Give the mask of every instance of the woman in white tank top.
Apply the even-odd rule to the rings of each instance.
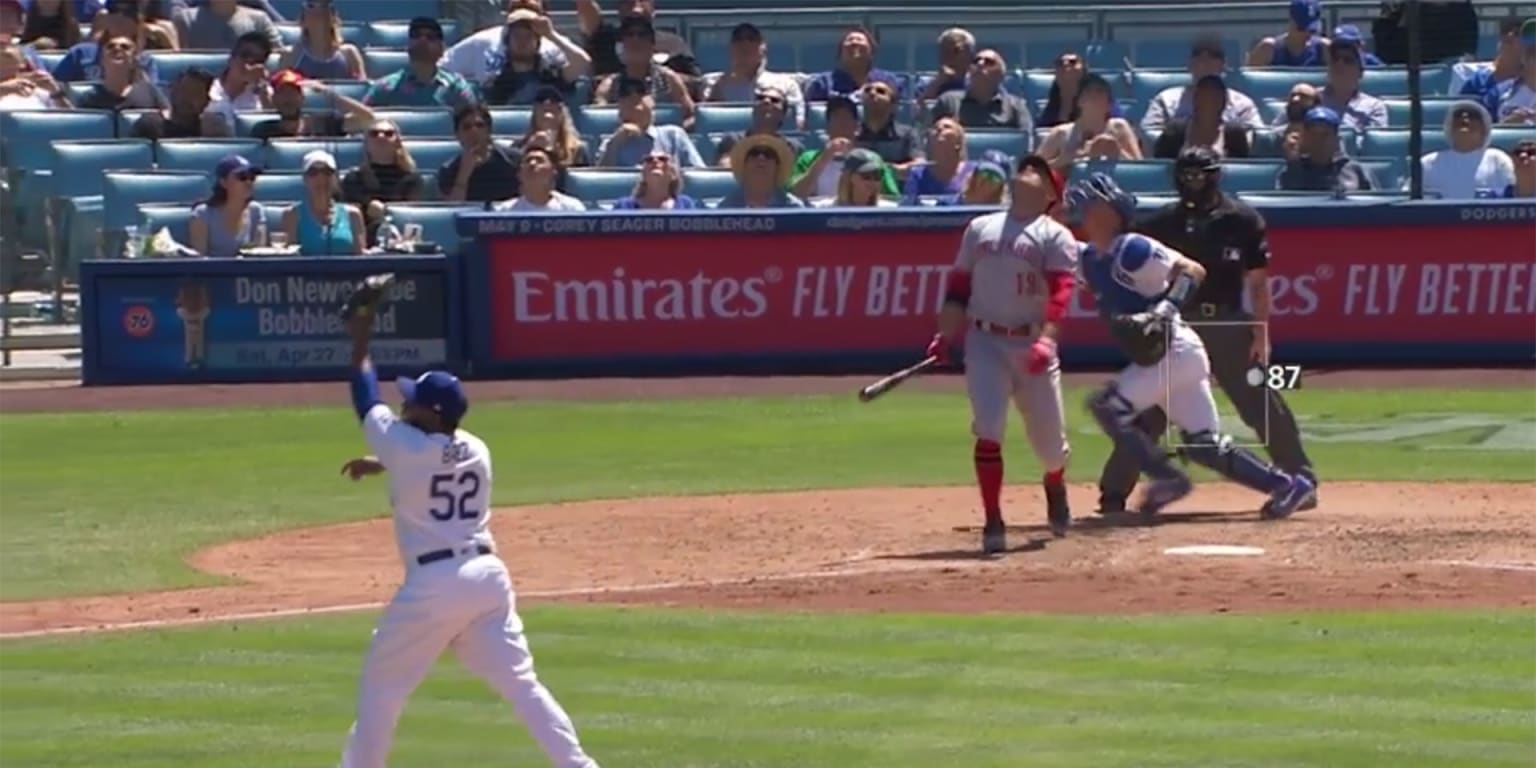
[[[299,42],[283,54],[279,67],[295,69],[308,78],[322,80],[356,80],[364,78],[364,64],[362,55],[356,46],[342,41],[339,17],[333,4],[310,1],[305,4],[300,19],[301,37]]]
[[[1059,169],[1067,168],[1079,160],[1114,159],[1138,160],[1143,157],[1135,130],[1126,120],[1110,116],[1113,105],[1111,85],[1101,76],[1091,73],[1083,77],[1076,96],[1076,121],[1055,126],[1043,141],[1036,153]]]

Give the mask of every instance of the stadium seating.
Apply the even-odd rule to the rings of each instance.
[[[304,138],[273,139],[268,144],[266,168],[272,171],[301,171],[303,156],[312,151],[321,150],[331,153],[337,162],[339,171],[359,164],[363,156],[362,140],[353,138],[322,139]]]
[[[408,64],[408,54],[402,50],[390,50],[373,48],[364,51],[364,61],[367,77],[371,79],[377,79],[393,73],[402,69]]]
[[[56,141],[50,145],[52,174],[48,184],[50,246],[60,268],[68,274],[82,261],[96,256],[100,249],[104,201],[103,170],[147,168],[154,164],[154,147],[148,140],[92,140]]]
[[[436,203],[391,203],[386,208],[388,214],[393,217],[396,226],[403,230],[407,225],[416,224],[422,228],[422,239],[437,244],[447,253],[457,253],[461,248],[461,240],[457,232],[456,217],[459,213],[483,210],[481,205],[448,202]]]
[[[630,195],[639,177],[639,171],[634,169],[603,169],[577,168],[568,171],[566,181],[567,193],[586,201],[614,200]]]
[[[1411,129],[1387,129],[1364,132],[1360,149],[1361,156],[1408,156]],[[1523,139],[1536,140],[1536,127],[1496,126],[1492,129],[1491,144],[1507,152]],[[1448,142],[1439,126],[1428,127],[1422,133],[1423,152],[1443,150]]]
[[[221,158],[230,154],[243,156],[259,168],[266,164],[266,149],[260,140],[252,139],[231,138],[227,139],[166,139],[158,142],[155,149],[156,167],[161,170],[202,172],[211,173]]]
[[[142,204],[137,207],[138,213],[138,225],[144,235],[152,235],[163,228],[168,229],[170,234],[176,241],[185,245],[190,245],[189,224],[191,216],[191,206],[182,205]]]
[[[177,203],[190,208],[196,202],[207,198],[212,187],[209,173],[144,170],[130,171],[108,171],[103,175],[102,240],[104,253],[122,254],[124,229],[140,224],[139,205],[147,203]]]
[[[683,169],[683,182],[688,194],[696,199],[711,199],[723,197],[737,188],[733,173],[727,169]]]
[[[302,173],[278,171],[264,173],[257,177],[253,191],[254,199],[263,202],[293,202],[304,199],[306,190]]]
[[[1028,154],[1031,148],[1031,134],[1013,130],[986,130],[974,129],[967,132],[966,141],[967,156],[971,159],[979,159],[986,151],[993,150],[999,151],[1011,157]]]
[[[513,135],[520,136],[526,133],[532,121],[532,110],[528,107],[493,107],[489,109],[491,114],[494,131],[497,135]]]
[[[435,171],[461,153],[462,149],[455,139],[416,139],[406,138],[405,145],[416,165],[419,172]]]
[[[1320,68],[1267,68],[1263,69],[1244,69],[1228,75],[1227,80],[1230,86],[1240,90],[1256,101],[1267,99],[1286,99],[1290,91],[1297,83],[1306,82],[1321,87],[1326,83],[1326,71]]]

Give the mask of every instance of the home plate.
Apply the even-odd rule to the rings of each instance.
[[[1167,548],[1162,553],[1166,555],[1218,556],[1256,556],[1264,554],[1265,550],[1259,547],[1232,545],[1191,545]]]

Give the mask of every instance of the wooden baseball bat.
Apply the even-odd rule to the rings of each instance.
[[[910,378],[926,371],[939,364],[939,358],[935,356],[930,356],[913,365],[886,376],[860,389],[858,393],[859,402],[869,402],[889,392]]]

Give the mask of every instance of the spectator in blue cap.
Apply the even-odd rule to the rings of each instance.
[[[1383,61],[1373,53],[1366,50],[1366,40],[1356,25],[1341,25],[1334,30],[1331,40],[1330,54],[1341,45],[1354,47],[1363,65],[1367,67],[1377,67],[1384,66]]]
[[[1277,175],[1276,188],[1282,190],[1332,192],[1336,194],[1372,190],[1377,186],[1367,169],[1352,160],[1342,151],[1339,139],[1340,115],[1329,107],[1318,106],[1310,109],[1304,116],[1298,156],[1290,159]]]
[[[1522,27],[1523,48],[1521,73],[1518,77],[1501,84],[1495,90],[1497,105],[1493,113],[1497,122],[1506,125],[1536,125],[1536,20],[1528,20]]]
[[[261,171],[245,157],[233,154],[224,157],[215,165],[212,191],[208,199],[193,208],[189,226],[189,245],[200,254],[210,258],[236,258],[243,248],[265,246],[268,240],[263,207],[253,199],[254,180]]]
[[[1523,67],[1523,52],[1528,47],[1536,47],[1536,25],[1532,28],[1528,36],[1521,33],[1532,20],[1512,14],[1499,21],[1499,41],[1494,59],[1489,62],[1477,62],[1457,63],[1452,66],[1452,79],[1448,93],[1468,96],[1478,99],[1490,113],[1496,113],[1498,105],[1498,89],[1500,85],[1518,77]]]
[[[1357,131],[1388,127],[1387,107],[1384,101],[1361,90],[1364,68],[1360,50],[1357,46],[1333,42],[1328,46],[1329,57],[1325,87],[1318,93],[1322,104],[1340,114],[1344,126]]]
[[[1305,67],[1320,66],[1325,63],[1325,50],[1328,40],[1320,36],[1322,28],[1322,9],[1320,0],[1292,0],[1289,7],[1290,25],[1283,35],[1261,39],[1248,56],[1248,67]]]
[[[967,176],[963,190],[958,195],[940,200],[940,204],[947,205],[999,206],[1003,204],[1009,179],[1008,167],[1012,164],[1008,155],[996,150],[987,150],[980,161],[976,162]]]

